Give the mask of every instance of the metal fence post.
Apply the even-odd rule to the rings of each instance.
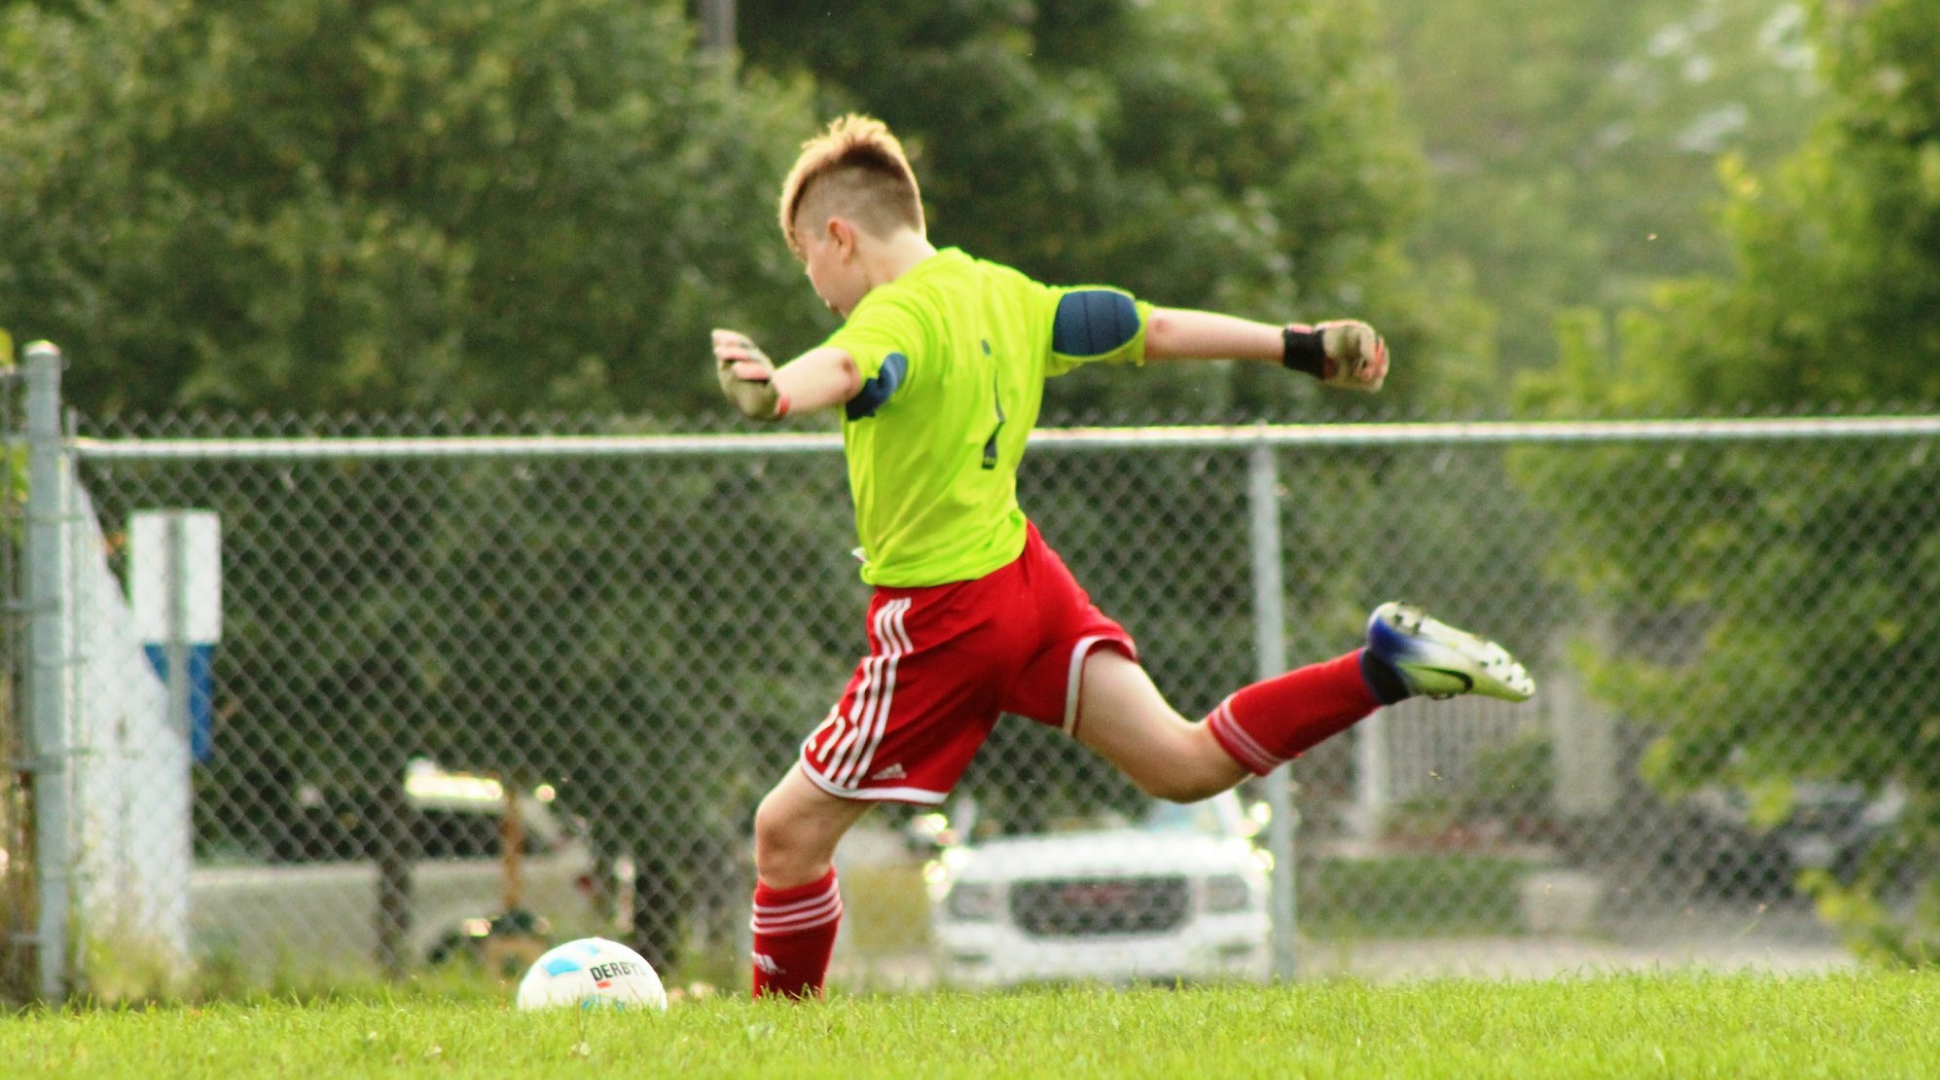
[[[403,978],[414,959],[410,950],[414,877],[413,864],[420,853],[413,842],[412,809],[404,787],[405,768],[391,767],[376,791],[374,800],[377,885],[376,928],[378,965],[387,978],[394,980]]]
[[[1279,480],[1276,448],[1263,441],[1251,448],[1249,464],[1249,492],[1257,674],[1260,679],[1274,678],[1286,671]],[[1289,766],[1283,766],[1262,780],[1271,811],[1268,840],[1273,859],[1272,888],[1270,901],[1272,965],[1275,978],[1293,979],[1298,973],[1295,850],[1296,819]]]
[[[29,458],[23,579],[29,626],[24,676],[30,743],[28,755],[34,777],[35,854],[39,896],[37,943],[40,993],[50,1001],[63,997],[69,982],[68,920],[70,915],[69,789],[63,683],[66,668],[62,624],[63,439],[60,397],[62,355],[50,342],[35,342],[27,347],[25,367],[27,439]]]

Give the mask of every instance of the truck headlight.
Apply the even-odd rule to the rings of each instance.
[[[950,890],[945,907],[953,919],[966,922],[987,922],[996,920],[1000,911],[1000,897],[997,885],[984,883],[959,882]]]
[[[1207,913],[1230,913],[1248,910],[1251,905],[1251,892],[1247,878],[1238,874],[1225,874],[1206,878],[1204,885],[1204,907]]]

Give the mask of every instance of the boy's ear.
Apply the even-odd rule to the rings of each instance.
[[[830,217],[825,226],[829,239],[837,246],[838,250],[845,258],[854,254],[857,242],[857,229],[853,223],[840,217]]]

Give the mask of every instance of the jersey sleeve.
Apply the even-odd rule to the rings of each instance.
[[[1047,378],[1065,374],[1091,362],[1143,364],[1147,324],[1152,306],[1119,289],[1100,286],[1079,286],[1048,289],[1049,302],[1053,305],[1050,357],[1046,370]]]
[[[825,345],[843,349],[854,361],[863,384],[857,395],[847,403],[846,412],[849,420],[859,420],[873,415],[888,404],[912,377],[912,358],[923,355],[927,334],[923,322],[912,312],[897,303],[865,304],[856,310],[845,324],[826,340]]]

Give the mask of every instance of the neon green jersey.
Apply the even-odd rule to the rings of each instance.
[[[845,409],[844,444],[867,583],[886,586],[925,586],[979,578],[1013,561],[1024,548],[1027,522],[1016,500],[1016,473],[1040,409],[1044,380],[1094,361],[1143,361],[1148,308],[1115,289],[1047,287],[1008,267],[974,259],[954,247],[938,252],[898,278],[867,293],[827,344],[849,352],[865,385]]]

